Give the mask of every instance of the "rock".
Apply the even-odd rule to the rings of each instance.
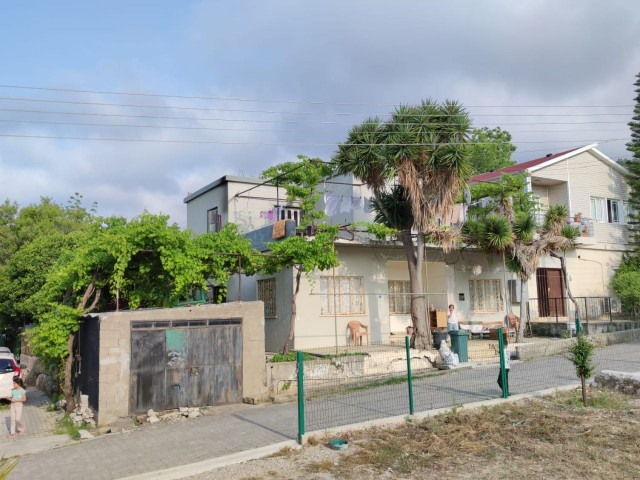
[[[596,385],[627,394],[636,396],[640,395],[640,373],[617,372],[615,371],[604,370],[593,379]]]
[[[84,421],[89,427],[94,428],[96,425],[95,420],[91,419],[88,419]]]
[[[180,407],[179,410],[180,413],[187,414],[189,410],[187,407]]]
[[[156,412],[152,409],[150,409],[147,411],[147,415],[148,417],[157,416]]]
[[[93,435],[89,432],[86,430],[82,429],[78,431],[78,432],[80,436],[80,439],[89,439],[94,438],[94,435]]]
[[[148,417],[147,420],[148,423],[156,423],[160,421],[160,419],[156,416],[150,416],[152,417]]]
[[[66,400],[62,399],[58,401],[54,404],[54,405],[56,409],[64,410],[65,409],[67,404]]]
[[[202,414],[198,411],[193,411],[188,413],[188,418],[196,418],[202,416]]]

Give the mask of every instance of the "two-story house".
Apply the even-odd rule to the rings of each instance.
[[[332,271],[311,272],[303,278],[297,304],[295,348],[325,347],[344,344],[349,340],[346,323],[355,319],[368,326],[370,341],[388,342],[392,334],[403,332],[410,323],[409,277],[405,253],[400,243],[395,241],[378,242],[356,234],[344,234],[335,242],[341,264]],[[579,227],[582,233],[576,249],[566,252],[570,286],[575,296],[604,297],[609,295],[608,281],[626,249],[627,229],[626,225],[627,191],[623,168],[591,145],[529,161],[475,177],[472,181],[493,181],[502,174],[527,172],[530,176],[529,188],[539,198],[541,214],[549,204],[563,203],[572,214],[583,212]],[[455,303],[460,321],[471,323],[492,320],[501,321],[508,310],[518,314],[517,282],[512,274],[504,269],[501,259],[489,257],[483,253],[467,249],[445,253],[434,245],[426,247],[426,260],[423,274],[427,304],[444,311],[450,303]],[[236,223],[242,231],[262,245],[271,238],[272,225],[278,220],[289,219],[288,234],[292,233],[301,213],[295,205],[286,205],[284,191],[257,179],[226,176],[187,196],[188,228],[199,234],[218,229],[227,222]],[[265,305],[265,337],[267,351],[276,351],[282,348],[288,332],[294,283],[292,269],[286,269],[273,276],[257,276],[229,282],[229,300],[262,300]],[[372,220],[369,189],[347,176],[326,179],[322,186],[324,196],[318,207],[325,209],[327,223],[345,225]],[[533,301],[532,316],[566,316],[566,301],[558,261],[549,257],[541,260],[536,278],[529,282],[529,296]],[[462,207],[451,213],[453,222],[462,220]]]

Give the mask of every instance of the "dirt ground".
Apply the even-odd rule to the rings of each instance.
[[[349,442],[348,450],[339,452],[328,448],[329,438],[310,438],[310,444],[300,449],[283,451],[272,457],[227,467],[189,478],[195,480],[319,479],[417,479],[502,480],[506,478],[533,479],[640,479],[640,400],[607,391],[591,390],[589,394],[589,406],[584,408],[579,392],[567,392],[543,399],[527,400],[471,411],[457,410],[448,414],[420,421],[408,421],[403,425],[391,428],[377,428],[354,432],[343,438]]]

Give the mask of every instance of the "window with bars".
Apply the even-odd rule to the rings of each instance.
[[[207,211],[207,233],[214,232],[218,232],[221,228],[221,218],[218,213],[218,209],[217,207]]]
[[[361,314],[365,313],[364,304],[364,296],[363,277],[353,276],[336,276],[334,281],[334,277],[320,277],[320,290],[322,295],[321,314]]]
[[[389,298],[389,313],[394,314],[409,314],[411,305],[410,285],[410,281],[390,280],[388,282]]]
[[[471,310],[475,312],[498,312],[502,310],[503,302],[501,282],[499,279],[481,279],[477,280],[469,280],[470,300]]]
[[[276,317],[276,283],[275,278],[257,280],[257,299],[264,302],[264,312],[265,318],[272,318]]]

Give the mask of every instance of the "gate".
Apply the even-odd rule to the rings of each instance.
[[[204,319],[202,320],[148,321],[132,322],[131,343],[130,412],[145,412],[149,409],[160,410],[238,402],[242,400],[242,368],[243,348],[241,319]]]

